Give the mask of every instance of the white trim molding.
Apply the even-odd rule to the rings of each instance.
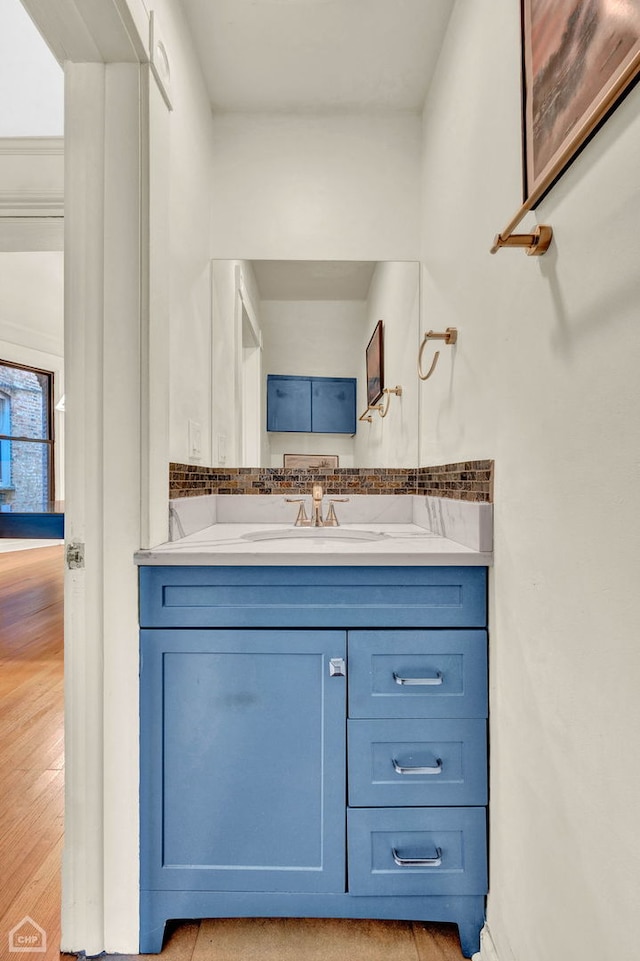
[[[24,6],[59,63],[72,62],[148,62],[148,15],[143,0],[57,0],[56,4],[48,0],[23,0]]]
[[[52,188],[47,189],[37,188],[15,188],[8,190],[0,190],[0,217],[62,217],[64,213],[64,189]]]
[[[64,137],[2,137],[0,140],[0,155],[64,155]]]
[[[472,956],[472,961],[500,961],[497,951],[487,924],[485,924],[481,932],[481,946],[480,951]]]

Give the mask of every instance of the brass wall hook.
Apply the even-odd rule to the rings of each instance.
[[[456,327],[449,327],[443,332],[435,332],[431,330],[425,333],[419,350],[417,366],[419,379],[426,380],[434,373],[440,354],[440,350],[436,351],[430,367],[426,374],[422,371],[422,359],[425,348],[429,340],[442,340],[448,345],[455,345],[457,342],[458,332]]]
[[[503,234],[497,234],[490,252],[494,254],[503,247],[514,247],[525,248],[528,256],[539,256],[545,253],[549,248],[553,235],[552,227],[547,225],[538,225],[532,233],[526,234],[508,234],[504,237]]]
[[[376,408],[381,418],[385,418],[389,410],[390,399],[391,395],[402,396],[403,388],[397,384],[395,388],[385,388],[383,392],[385,396],[385,404],[376,405],[375,410]]]
[[[386,402],[372,405],[368,405],[363,414],[359,416],[359,421],[365,421],[372,424],[371,411],[377,411],[381,418],[386,417],[389,409],[390,397],[393,394],[398,396],[402,396],[403,389],[399,384],[394,388],[386,388],[382,391]]]

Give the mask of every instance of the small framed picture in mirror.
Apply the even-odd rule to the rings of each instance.
[[[338,455],[320,455],[298,454],[283,454],[283,464],[284,468],[317,470],[322,469],[336,469],[339,465],[339,459]]]
[[[382,396],[384,387],[384,354],[383,321],[379,320],[366,349],[367,402],[369,406],[375,405]]]

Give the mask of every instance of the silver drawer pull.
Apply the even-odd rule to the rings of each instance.
[[[435,852],[436,856],[432,858],[404,858],[399,855],[396,848],[392,848],[392,852],[393,858],[396,864],[402,867],[407,866],[425,866],[436,867],[442,865],[442,853],[440,848],[436,847]]]
[[[433,677],[403,677],[399,675],[394,671],[393,674],[394,681],[399,685],[422,686],[426,686],[443,685],[443,677],[442,672],[438,671]]]
[[[435,766],[421,766],[407,767],[401,766],[395,758],[392,758],[393,767],[396,773],[402,775],[438,775],[442,773],[442,760],[437,757]]]

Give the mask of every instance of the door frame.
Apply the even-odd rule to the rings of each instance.
[[[238,458],[236,462],[245,467],[261,467],[262,395],[262,336],[257,313],[247,289],[241,266],[235,266],[235,336],[235,376],[236,382],[235,397],[237,452]]]
[[[84,545],[84,567],[65,571],[65,834],[62,895],[62,951],[137,953],[139,944],[138,705],[137,578],[132,556],[135,550],[166,539],[166,481],[168,471],[168,336],[167,279],[169,259],[167,190],[169,142],[168,107],[150,65],[150,16],[140,0],[21,0],[65,72],[65,253],[66,493],[65,518],[67,542]]]

